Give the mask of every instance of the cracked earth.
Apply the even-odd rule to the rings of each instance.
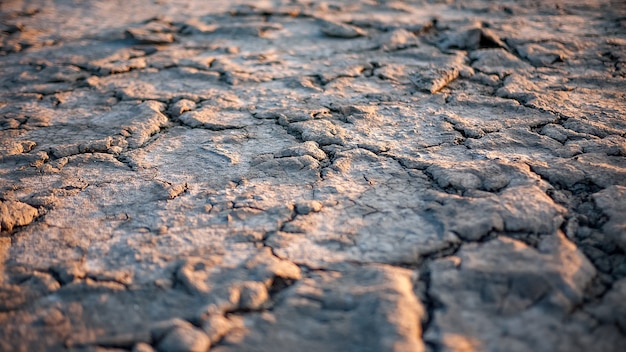
[[[626,344],[626,9],[622,1],[385,1],[381,0],[151,1],[8,0],[0,3],[0,351],[563,351],[620,351]]]

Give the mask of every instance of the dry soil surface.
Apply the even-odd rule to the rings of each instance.
[[[511,351],[617,351],[626,346],[626,12],[623,1],[373,1],[270,0],[265,1],[11,0],[0,3],[0,351]]]

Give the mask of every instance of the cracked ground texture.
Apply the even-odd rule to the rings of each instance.
[[[489,1],[277,0],[255,1],[131,1],[9,0],[0,2],[0,351],[621,351],[626,345],[626,10],[622,1]]]

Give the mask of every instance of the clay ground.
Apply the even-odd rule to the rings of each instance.
[[[382,1],[270,0],[266,1],[136,0],[117,1],[2,0],[0,8],[0,351],[467,351],[623,351],[626,341],[626,10],[623,1]]]

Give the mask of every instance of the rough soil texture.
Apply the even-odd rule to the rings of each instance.
[[[13,351],[513,351],[619,351],[626,346],[626,12],[623,1],[323,1],[311,0],[226,1],[129,1],[6,1],[0,3],[0,351]]]

